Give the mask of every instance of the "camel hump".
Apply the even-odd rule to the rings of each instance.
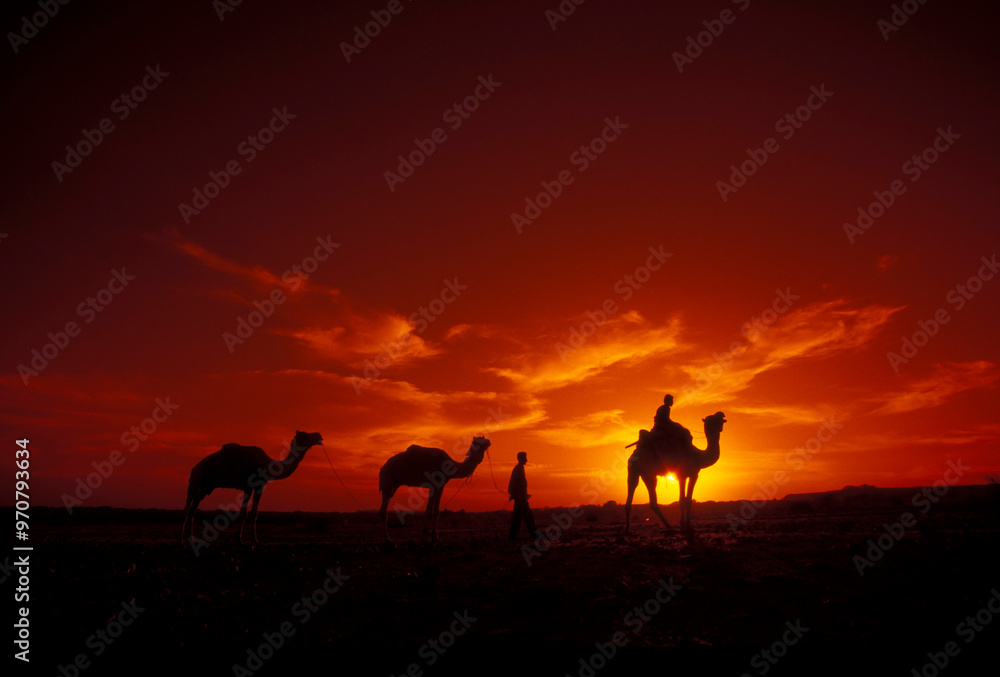
[[[436,448],[432,448],[414,444],[412,444],[406,449],[404,453],[418,453],[439,452],[443,452],[443,450]]]

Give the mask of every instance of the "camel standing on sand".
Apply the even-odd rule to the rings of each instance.
[[[663,523],[665,527],[670,528],[656,501],[656,490],[657,476],[673,473],[680,485],[680,527],[683,532],[691,531],[690,518],[693,490],[701,469],[714,465],[720,458],[720,435],[726,421],[724,413],[720,411],[703,419],[707,448],[703,452],[692,445],[684,445],[673,439],[660,447],[639,444],[628,460],[628,493],[626,507],[626,522],[625,533],[629,532],[631,507],[635,490],[640,477],[648,490],[650,507]]]
[[[425,532],[429,523],[432,528],[432,541],[437,539],[437,523],[439,515],[441,498],[446,484],[450,479],[470,477],[482,461],[491,442],[484,437],[474,437],[465,459],[459,463],[455,461],[442,449],[412,445],[404,451],[389,458],[379,471],[379,487],[382,497],[379,518],[384,525],[386,541],[391,542],[388,531],[388,504],[400,486],[428,487]]]
[[[252,544],[259,544],[256,534],[256,520],[262,491],[269,481],[285,479],[295,472],[310,447],[322,444],[322,436],[319,432],[308,433],[297,430],[291,442],[289,452],[284,460],[273,459],[259,447],[227,443],[220,450],[205,457],[191,471],[187,493],[184,521],[182,525],[181,544],[185,544],[185,534],[192,536],[194,515],[201,501],[216,488],[238,489],[244,492],[239,516],[240,526],[238,541],[243,544],[243,530],[247,517],[247,506],[252,492],[254,499],[250,515],[252,527]]]

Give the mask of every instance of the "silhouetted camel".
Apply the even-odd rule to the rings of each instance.
[[[482,461],[491,442],[484,437],[474,437],[465,459],[460,463],[453,460],[441,449],[412,445],[404,451],[389,458],[379,471],[379,487],[382,497],[379,517],[385,527],[385,539],[389,542],[387,507],[394,494],[400,486],[424,487],[429,489],[426,510],[425,532],[429,523],[432,527],[432,540],[437,540],[437,524],[444,487],[449,480],[470,477]]]
[[[703,419],[708,446],[703,452],[692,445],[685,445],[677,439],[670,439],[658,446],[651,444],[639,444],[628,460],[628,493],[626,505],[626,534],[630,528],[630,513],[635,490],[641,477],[648,490],[650,507],[661,520],[666,528],[670,528],[656,500],[656,488],[657,476],[673,473],[680,485],[680,529],[686,532],[691,530],[690,519],[693,490],[701,469],[712,466],[719,460],[720,454],[719,442],[723,425],[726,421],[724,413],[720,411]]]
[[[244,492],[239,516],[240,526],[238,541],[243,544],[243,528],[247,518],[247,505],[252,492],[254,499],[250,514],[252,525],[252,543],[259,543],[256,534],[256,520],[262,492],[268,481],[285,479],[295,472],[310,447],[323,443],[319,432],[308,433],[297,430],[292,439],[288,455],[281,461],[272,458],[259,447],[227,443],[220,450],[205,457],[191,471],[181,535],[181,544],[185,544],[185,534],[192,535],[194,515],[201,501],[216,488],[238,489]]]

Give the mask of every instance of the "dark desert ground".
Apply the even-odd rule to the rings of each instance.
[[[514,545],[505,540],[510,512],[442,512],[440,542],[432,545],[421,533],[422,514],[390,529],[397,547],[382,548],[375,513],[261,513],[258,526],[262,547],[237,547],[231,530],[197,552],[177,545],[180,511],[85,508],[74,511],[35,509],[31,573],[32,667],[35,674],[75,674],[70,667],[81,653],[89,663],[79,674],[122,674],[150,664],[189,667],[193,674],[277,674],[306,662],[323,667],[317,674],[491,674],[498,672],[563,675],[620,674],[647,666],[675,674],[831,674],[913,674],[954,641],[958,654],[948,658],[947,674],[979,674],[996,661],[996,628],[987,621],[978,632],[960,624],[970,616],[993,619],[986,606],[998,585],[996,551],[1000,522],[1000,485],[950,487],[937,503],[915,498],[922,489],[855,488],[770,501],[734,528],[729,515],[751,506],[735,502],[694,504],[694,537],[664,531],[646,505],[636,506],[634,534],[625,538],[622,505],[583,506],[566,525],[567,508],[535,510],[540,526],[564,522],[544,551],[527,538]],[[856,560],[908,512],[917,520],[860,575]],[[124,602],[140,611],[109,645],[96,631],[109,629]],[[220,519],[223,513],[202,512],[198,522]],[[664,511],[676,525],[676,502]],[[17,577],[4,574],[8,594]],[[325,583],[332,594],[315,594]]]
[[[160,677],[535,675],[566,677],[998,675],[1000,636],[1000,251],[997,226],[1000,146],[1000,2],[905,0],[659,2],[650,0],[334,0],[297,2],[12,0],[2,3],[3,216],[0,229],[0,420],[8,455],[0,511],[9,521],[0,568],[9,667],[0,677]],[[184,500],[216,487],[259,487],[269,482],[256,528],[263,545],[242,546],[225,512],[199,513],[197,549],[179,542]],[[390,548],[373,509],[398,484],[394,505],[412,508],[428,483],[445,502],[436,543],[422,533],[423,515],[390,515]],[[681,446],[662,457],[639,452],[632,468],[642,477],[632,534],[624,534],[629,448],[670,421]],[[527,494],[546,539],[508,543],[509,494]],[[697,478],[692,532],[679,531],[678,487]],[[645,504],[657,476],[669,530]],[[220,488],[200,505],[217,511],[239,495]]]

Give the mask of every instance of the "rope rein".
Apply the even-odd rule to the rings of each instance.
[[[333,465],[324,445],[320,444],[321,448],[322,448],[330,466],[338,480],[341,484],[345,491],[358,506],[363,510],[367,510],[354,496],[347,487]]]
[[[493,471],[491,459],[488,449],[486,453],[490,469],[491,479],[496,490],[503,495],[507,497],[508,493],[504,491],[497,485]]]
[[[448,501],[444,505],[441,510],[446,509],[453,499],[464,489],[471,486],[474,484],[475,472],[461,483],[459,487]],[[507,497],[507,493],[501,490],[495,481],[495,477],[493,471],[491,457],[487,449],[486,455],[490,469],[491,478],[493,485],[498,492]]]
[[[452,500],[465,488],[474,485],[474,474],[468,477],[462,482],[459,485],[458,489],[454,493],[449,501],[446,502],[442,509],[446,509]]]

